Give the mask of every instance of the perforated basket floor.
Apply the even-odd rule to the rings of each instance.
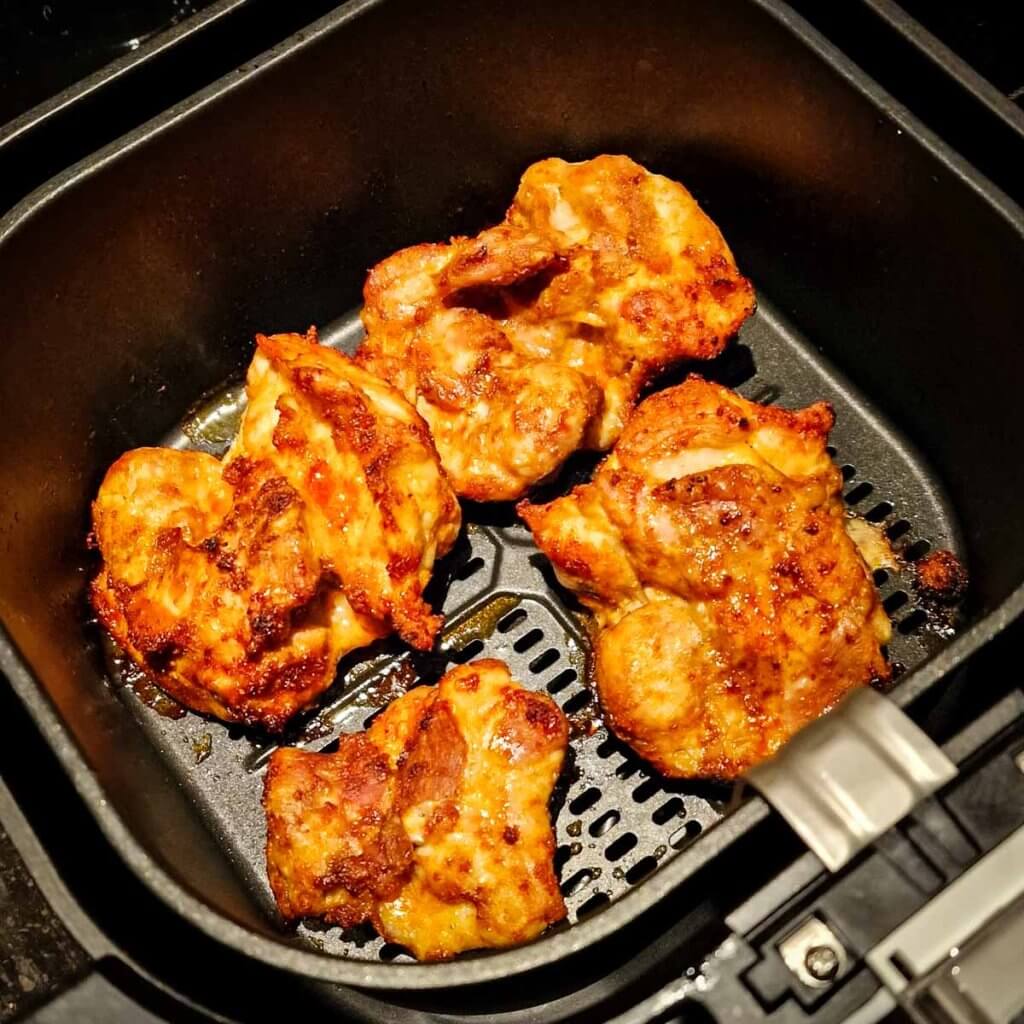
[[[571,754],[553,803],[558,844],[556,865],[570,913],[563,927],[600,910],[651,875],[720,820],[730,804],[729,788],[663,779],[605,731],[587,682],[588,644],[571,597],[557,587],[529,535],[508,506],[466,508],[466,531],[431,585],[448,618],[439,650],[428,656],[410,654],[392,640],[344,660],[336,683],[316,708],[295,725],[281,742],[327,751],[341,733],[357,731],[414,679],[433,683],[448,665],[482,657],[501,658],[524,685],[551,693],[573,722]],[[797,407],[818,399],[830,400],[837,412],[832,454],[842,468],[849,509],[882,527],[905,564],[923,556],[932,546],[959,549],[954,520],[943,495],[918,457],[871,406],[829,368],[809,344],[763,302],[725,356],[693,368],[759,401]],[[138,681],[115,656],[110,658],[112,681],[166,759],[268,914],[275,914],[264,870],[264,826],[260,803],[263,770],[274,745],[236,728],[181,712]],[[897,674],[915,666],[949,638],[950,627],[916,605],[906,571],[879,571],[874,575],[895,626],[889,652]],[[241,408],[241,388],[236,383],[202,404],[166,443],[221,453],[230,439]],[[343,957],[392,961],[408,956],[367,929],[345,931],[303,923],[298,939]],[[330,326],[321,339],[352,351],[360,338],[358,320],[350,315]],[[563,491],[584,476],[592,462],[569,469],[551,492]]]

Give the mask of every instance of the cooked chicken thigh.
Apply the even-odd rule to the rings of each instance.
[[[342,736],[336,753],[318,754],[287,748],[274,752],[265,782],[268,875],[280,910],[287,919],[315,916],[345,927],[370,920],[385,939],[405,946],[422,960],[443,959],[469,949],[505,946],[527,941],[566,914],[553,867],[555,845],[548,804],[566,750],[568,730],[564,715],[547,695],[528,691],[513,681],[501,661],[480,661],[448,672],[435,687],[417,687],[391,704],[364,733]]]
[[[104,562],[90,593],[99,618],[113,637],[155,682],[188,707],[223,718],[276,730],[332,683],[340,656],[395,631],[416,647],[429,648],[441,622],[421,598],[435,559],[450,549],[460,526],[459,506],[440,468],[426,425],[398,392],[309,336],[260,337],[247,380],[248,403],[238,438],[223,463],[204,453],[148,448],[127,452],[108,471],[93,506],[94,537]]]
[[[846,529],[840,475],[824,450],[834,414],[823,402],[795,412],[761,406],[695,376],[646,400],[637,409],[612,452],[589,483],[542,507],[523,502],[518,509],[562,580],[595,614],[596,682],[609,727],[667,776],[731,778],[775,752],[797,729],[830,708],[849,688],[889,675],[883,651],[891,630],[867,569]]]
[[[529,167],[503,223],[476,236],[401,250],[373,268],[366,283],[363,319],[368,335],[356,359],[401,389],[430,424],[444,466],[460,495],[478,500],[511,500],[553,472],[578,448],[606,449],[615,441],[642,385],[657,371],[682,359],[708,359],[718,354],[754,308],[753,288],[740,274],[721,234],[684,187],[621,156],[603,156],[577,164],[549,158]]]

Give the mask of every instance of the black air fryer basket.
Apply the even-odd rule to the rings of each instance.
[[[468,529],[433,588],[449,619],[438,653],[412,664],[430,682],[451,663],[499,656],[525,684],[551,693],[575,723],[577,736],[556,816],[557,861],[570,919],[526,947],[423,966],[366,932],[279,927],[265,878],[260,790],[271,741],[194,715],[176,717],[132,685],[109,659],[86,607],[88,504],[108,464],[128,447],[157,443],[224,450],[255,333],[320,327],[323,340],[350,350],[359,342],[358,306],[365,269],[400,246],[475,231],[500,219],[524,167],[540,157],[624,153],[684,183],[718,224],[759,294],[759,310],[724,356],[698,370],[754,399],[792,407],[827,398],[838,412],[832,441],[850,509],[884,529],[907,569],[875,574],[894,627],[890,655],[899,672],[891,697],[906,708],[941,695],[946,679],[1024,607],[1022,419],[1016,401],[1024,371],[1016,317],[1024,266],[1024,216],[783,6],[771,0],[608,2],[587,6],[553,0],[507,4],[382,2],[351,3],[249,66],[50,182],[0,222],[0,284],[8,341],[0,350],[5,442],[0,449],[0,663],[123,859],[193,925],[249,955],[313,978],[391,990],[452,988],[516,975],[580,955],[643,917],[769,814],[762,799],[701,783],[662,780],[595,722],[583,629],[510,507],[467,508]],[[409,653],[387,644],[345,662],[338,684],[284,739],[315,750],[365,725]],[[918,607],[911,564],[935,547],[954,549],[970,570],[970,591],[956,623]]]

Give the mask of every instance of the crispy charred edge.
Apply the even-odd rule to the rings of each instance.
[[[709,360],[721,354],[756,308],[756,297],[752,284],[721,254],[716,254],[705,264],[698,264],[698,279],[674,292],[663,287],[639,289],[624,298],[619,308],[619,316],[648,338],[657,338],[664,349],[661,353],[642,362],[635,370],[639,386],[644,386],[658,373],[685,359]],[[719,311],[727,315],[724,325],[711,328],[698,314],[680,315],[679,299],[696,307],[706,295],[716,299]]]
[[[188,646],[190,631],[185,622],[160,634],[147,634],[139,643],[139,634],[132,629],[125,611],[124,585],[112,580],[104,568],[90,584],[89,599],[100,624],[146,677],[190,710],[227,722],[261,729],[269,733],[280,733],[291,718],[331,685],[334,679],[332,660],[326,653],[308,653],[284,663],[266,665],[258,674],[250,673],[230,699],[177,673],[173,666],[174,656]],[[307,604],[290,612],[295,619],[305,615],[320,598],[319,593]]]
[[[342,927],[354,927],[371,917],[375,903],[396,898],[411,876],[413,868],[413,846],[393,811],[395,772],[387,756],[363,733],[343,737],[336,754],[325,755],[285,748],[273,752],[264,782],[262,801],[267,819],[266,857],[268,877],[278,908],[287,922],[315,916]],[[308,792],[303,788],[287,793],[301,773],[301,784],[314,790],[324,785],[333,785],[352,809],[358,809],[359,854],[333,858],[325,873],[309,880],[314,893],[306,893],[301,885],[295,890],[282,871],[277,856],[286,857],[290,844],[289,820],[272,810],[278,788],[285,790],[281,799],[301,805]],[[325,894],[341,888],[353,901],[323,910],[315,905],[315,893]],[[383,797],[383,807],[372,800],[374,796]],[[371,797],[366,803],[359,800],[360,795]]]
[[[824,452],[828,434],[835,425],[835,411],[828,401],[817,401],[803,408],[789,409],[772,405],[764,405],[743,397],[730,389],[693,371],[682,383],[651,395],[637,406],[626,423],[617,445],[627,446],[635,436],[650,425],[656,425],[670,415],[679,403],[687,401],[692,393],[698,395],[703,388],[713,389],[718,402],[710,414],[735,429],[738,437],[764,426],[775,426],[796,432],[804,439],[819,441]],[[703,419],[708,417],[701,410],[696,414]]]
[[[229,722],[258,727],[272,733],[281,731],[289,719],[333,682],[333,665],[326,651],[309,652],[283,663],[262,663],[259,656],[279,649],[291,632],[313,613],[331,588],[330,573],[323,573],[288,606],[267,606],[265,594],[253,593],[247,615],[250,631],[246,663],[239,665],[237,691],[223,695],[178,673],[173,663],[177,655],[187,652],[193,639],[190,623],[180,620],[160,631],[145,630],[128,614],[132,594],[144,586],[133,587],[115,578],[104,561],[89,588],[89,599],[102,626],[126,652],[145,676],[189,709]],[[234,492],[233,506],[211,535],[197,544],[186,543],[181,528],[168,528],[157,533],[156,547],[170,553],[183,546],[206,556],[215,571],[225,574],[228,588],[246,588],[248,580],[240,577],[231,556],[224,551],[219,535],[232,529],[237,520],[249,514],[264,526],[297,505],[301,510],[302,498],[283,477],[266,475],[267,464],[241,457],[224,467],[222,478]],[[93,522],[97,522],[99,500],[92,502]]]
[[[352,439],[353,451],[358,455],[364,455],[373,449],[376,430],[364,421],[377,419],[365,408],[368,397],[365,386],[370,385],[378,388],[407,413],[407,421],[386,417],[395,429],[406,432],[411,440],[420,447],[439,464],[438,453],[428,424],[400,390],[393,386],[385,377],[366,367],[358,355],[363,353],[364,349],[355,357],[319,344],[316,339],[316,329],[312,326],[306,335],[256,335],[256,345],[272,363],[287,367],[298,355],[293,348],[315,349],[318,358],[326,358],[337,363],[340,378],[346,380],[358,393],[364,405],[364,413]],[[303,376],[300,369],[296,382],[296,388],[308,395],[318,406],[325,403],[315,394],[309,374]]]
[[[551,246],[549,242],[530,232],[526,232],[504,221],[471,237],[453,237],[448,245],[453,256],[437,278],[440,294],[448,300],[462,292],[478,288],[502,288],[525,281],[561,264],[564,255]],[[500,243],[499,248],[503,255],[500,261],[493,258],[496,243]]]

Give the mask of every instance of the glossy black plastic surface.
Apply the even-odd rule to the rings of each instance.
[[[18,0],[0,7],[0,211],[4,211],[50,177],[202,88],[333,8],[333,0],[296,0],[284,5],[272,0],[149,0],[135,5],[127,0],[105,0],[101,3],[76,0],[50,4]]]

